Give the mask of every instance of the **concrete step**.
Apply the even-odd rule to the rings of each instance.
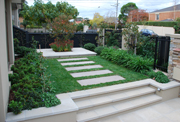
[[[85,86],[90,85],[103,83],[116,81],[123,80],[124,80],[124,78],[120,76],[116,75],[112,75],[114,76],[108,76],[96,78],[86,79],[81,80],[77,80],[78,83],[82,85],[80,86]]]
[[[99,68],[103,68],[103,66],[99,65],[91,65],[87,66],[80,66],[74,67],[70,67],[64,68],[68,71],[79,70],[88,69]]]
[[[88,60],[88,58],[73,58],[69,59],[57,59],[59,62],[64,61],[73,61],[84,60]]]
[[[80,77],[89,76],[100,75],[105,74],[114,73],[112,71],[108,70],[98,70],[96,71],[91,71],[83,72],[73,73],[69,73],[74,77]]]
[[[73,65],[88,64],[96,63],[93,61],[82,61],[80,62],[75,62],[65,63],[61,63],[62,66]]]
[[[145,87],[140,87],[132,89],[125,90],[123,91],[113,92],[92,96],[76,99],[74,99],[74,101],[81,111],[82,108],[83,109],[87,109],[92,107],[99,106],[105,104],[111,104],[115,102],[129,99],[145,95],[155,93],[156,90],[147,86],[143,86]]]
[[[79,111],[77,114],[77,122],[96,121],[94,120],[100,121],[101,119],[101,118],[113,116],[113,115],[118,114],[140,108],[141,107],[146,106],[150,104],[152,104],[161,100],[162,98],[154,94],[150,94],[150,95],[143,96],[141,97],[137,97],[133,99],[129,100],[125,100],[120,102],[116,102],[111,104],[104,105],[93,107],[92,108],[92,109],[87,110],[83,111]]]

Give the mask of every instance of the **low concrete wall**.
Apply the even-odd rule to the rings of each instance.
[[[26,28],[25,31],[27,31],[31,33],[37,33],[46,32],[44,33],[48,32],[48,30],[44,28],[38,28],[40,29],[36,28],[32,29],[33,28]],[[22,29],[24,29],[23,27]]]
[[[175,31],[173,27],[169,27],[157,26],[150,26],[138,25],[139,29],[140,32],[142,29],[148,29],[152,30],[157,34],[160,36],[165,36],[167,34],[175,34]]]

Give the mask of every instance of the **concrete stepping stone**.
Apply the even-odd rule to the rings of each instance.
[[[83,60],[87,60],[89,58],[73,58],[69,59],[58,59],[59,62],[64,61],[70,61]]]
[[[89,76],[100,75],[104,74],[113,73],[112,71],[108,70],[99,70],[97,71],[91,71],[85,72],[73,73],[69,73],[74,77],[78,77]]]
[[[65,63],[61,63],[62,66],[71,65],[76,65],[83,64],[87,64],[96,63],[93,61],[82,61],[80,62],[75,62]]]
[[[103,66],[99,65],[91,65],[87,66],[80,66],[74,67],[70,67],[64,68],[68,71],[78,70],[87,69],[99,68],[103,68]]]
[[[81,86],[85,86],[90,85],[103,83],[117,81],[126,79],[122,77],[117,75],[112,75],[114,76],[107,76],[98,78],[94,78],[81,80],[77,80],[77,81]]]

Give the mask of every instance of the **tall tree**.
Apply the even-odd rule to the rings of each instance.
[[[130,11],[135,10],[133,9],[138,9],[138,8],[135,3],[130,2],[122,6],[121,11],[120,10],[121,14],[119,16],[119,20],[123,22],[123,23],[127,22],[128,16]]]
[[[104,21],[103,15],[102,17],[99,13],[95,13],[93,18],[94,19],[90,20],[90,24],[93,25],[95,25],[94,23],[98,24],[96,25],[101,25],[99,24]]]
[[[148,16],[149,16],[147,12],[145,11],[147,10],[140,9],[136,9],[131,11],[130,10],[128,17],[128,21],[133,22],[146,21],[148,21]]]

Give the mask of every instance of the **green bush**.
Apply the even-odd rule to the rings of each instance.
[[[127,51],[114,49],[113,47],[107,48],[107,47],[103,49],[101,54],[102,58],[106,59],[115,63],[119,65],[121,65],[128,68],[133,70],[139,72],[149,71],[153,64],[153,61],[149,59],[143,59],[142,57],[134,55],[128,53]]]
[[[119,43],[117,38],[121,36],[120,35],[119,33],[115,33],[115,31],[110,32],[106,33],[106,42],[108,47],[113,46],[119,46]]]
[[[56,105],[60,103],[59,99],[55,97],[48,97],[50,96],[54,96],[55,90],[53,86],[51,84],[49,80],[50,76],[47,76],[43,73],[46,71],[46,67],[43,67],[44,59],[41,54],[42,53],[37,53],[35,49],[37,42],[33,42],[32,44],[33,49],[22,58],[16,61],[15,62],[11,69],[13,72],[13,74],[9,75],[9,79],[11,82],[11,90],[13,95],[13,99],[10,100],[9,109],[16,114],[19,113],[20,110],[30,109],[40,107],[47,106],[47,107]],[[48,106],[47,104],[46,98],[47,96],[48,101],[50,100],[53,102],[50,102]],[[22,108],[20,106],[17,108],[16,104],[20,104],[21,102]],[[48,92],[53,95],[43,95]]]
[[[21,113],[21,112],[23,108],[23,106],[21,102],[19,102],[12,100],[9,105],[9,108],[15,113],[13,114],[17,114]]]
[[[94,51],[95,47],[96,48],[95,44],[89,43],[88,43],[84,45],[84,48],[90,50],[90,51]]]
[[[160,71],[156,72],[152,71],[150,72],[148,72],[147,75],[151,78],[156,80],[157,82],[162,83],[168,83],[169,81],[168,77],[161,72]]]
[[[56,106],[56,105],[60,104],[60,103],[59,99],[56,98],[54,94],[48,93],[44,93],[42,96],[44,103],[45,101],[45,106],[48,107]]]
[[[98,54],[96,55],[100,55],[102,51],[104,48],[103,46],[99,46],[94,49],[94,51]]]

